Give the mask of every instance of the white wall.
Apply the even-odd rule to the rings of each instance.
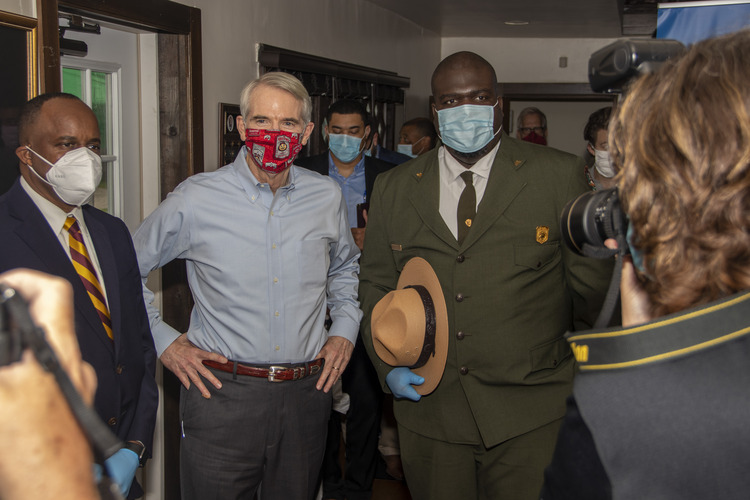
[[[0,10],[14,14],[35,18],[37,17],[36,12],[36,0],[0,0]]]
[[[593,52],[613,42],[615,39],[601,39],[592,38],[570,39],[510,38],[443,38],[441,44],[441,57],[445,57],[453,53],[466,50],[476,52],[490,62],[495,68],[499,82],[518,83],[577,83],[588,82],[588,59]],[[559,57],[567,57],[567,68],[559,68]]]
[[[218,158],[219,102],[239,103],[239,93],[244,84],[258,76],[258,69],[254,47],[256,43],[263,43],[318,56],[395,72],[411,79],[411,88],[406,90],[406,100],[402,117],[397,117],[397,121],[425,114],[428,110],[429,83],[432,71],[440,59],[440,38],[409,21],[364,0],[223,0],[218,3],[213,0],[180,0],[180,2],[201,9],[202,23],[205,168],[210,171],[217,167]]]

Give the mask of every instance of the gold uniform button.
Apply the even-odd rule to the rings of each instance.
[[[465,337],[465,335],[463,331],[458,331],[460,332],[457,332],[456,336],[458,340],[463,340]]]
[[[118,364],[116,368],[116,372],[118,375],[122,374],[123,370],[123,366],[122,364]]]
[[[117,419],[114,417],[112,417],[108,419],[107,424],[110,426],[115,426],[117,423]]]
[[[455,299],[457,302],[461,302],[465,299],[464,298],[463,294],[460,293],[456,295]]]
[[[469,371],[469,369],[465,366],[461,366],[463,367],[460,367],[459,371],[461,375],[467,375]]]

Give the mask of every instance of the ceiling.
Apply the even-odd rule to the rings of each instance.
[[[656,0],[438,0],[368,0],[409,20],[443,37],[502,37],[551,38],[616,38],[621,36],[650,35],[656,28]],[[515,26],[505,23],[521,21],[529,23]],[[674,0],[657,0],[662,3]]]

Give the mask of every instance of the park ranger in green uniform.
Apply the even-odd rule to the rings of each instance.
[[[416,500],[505,498],[519,500],[538,498],[544,468],[550,460],[576,365],[563,335],[569,330],[590,328],[599,312],[611,274],[611,262],[578,257],[562,245],[558,219],[566,202],[587,191],[582,159],[554,149],[519,141],[502,132],[502,103],[493,66],[476,54],[462,51],[443,59],[432,76],[433,109],[443,145],[378,177],[371,199],[367,236],[361,261],[360,288],[366,345],[385,388],[394,393],[403,464],[412,497]],[[370,319],[374,306],[387,293],[395,288],[402,268],[413,257],[422,257],[433,267],[440,281],[448,309],[449,341],[447,360],[442,378],[433,392],[422,396],[413,389],[423,380],[406,367],[393,367],[382,362],[373,351]]]

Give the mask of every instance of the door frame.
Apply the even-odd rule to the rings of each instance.
[[[510,131],[510,101],[564,101],[568,102],[583,101],[595,101],[610,102],[614,106],[616,102],[616,95],[593,92],[588,83],[500,83],[499,87],[501,91],[503,110],[503,130]]]

